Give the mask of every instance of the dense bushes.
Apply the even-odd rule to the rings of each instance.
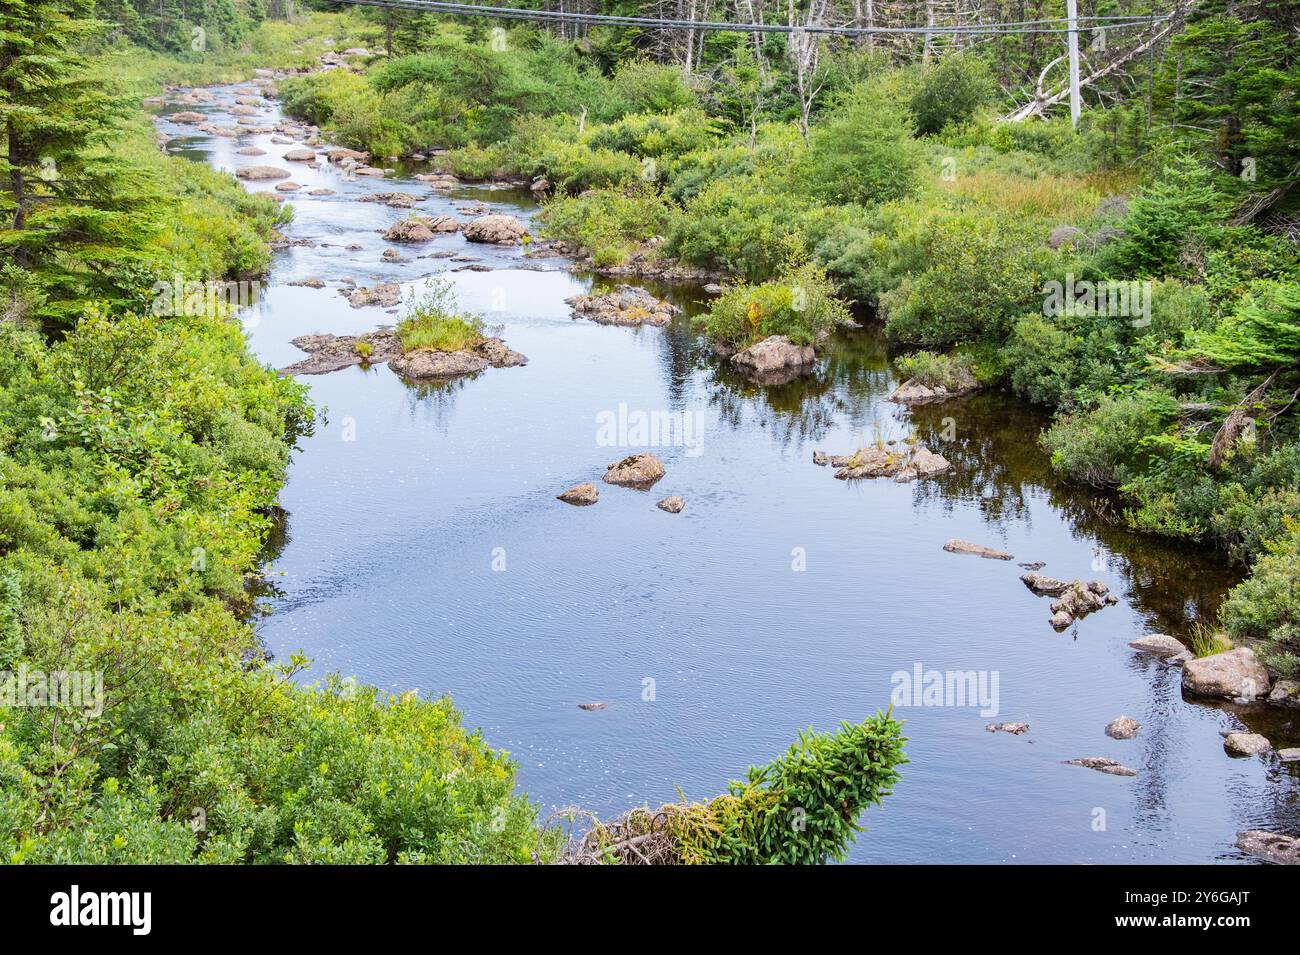
[[[787,265],[780,278],[756,285],[740,284],[729,287],[716,299],[701,320],[710,338],[737,348],[743,348],[772,335],[784,335],[797,344],[809,345],[819,343],[835,328],[852,322],[848,311],[836,297],[834,287],[821,269],[812,264],[795,262]]]

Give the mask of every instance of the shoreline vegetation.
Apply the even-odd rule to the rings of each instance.
[[[35,0],[6,13],[1,96],[32,111],[7,123],[0,419],[0,670],[104,674],[98,717],[64,706],[0,706],[0,823],[8,862],[818,862],[844,857],[861,811],[888,794],[905,759],[900,724],[888,713],[799,738],[789,752],[712,800],[628,813],[569,842],[516,787],[512,760],[462,724],[450,700],[386,695],[341,676],[302,686],[303,657],[267,661],[248,622],[249,590],[294,445],[316,422],[305,388],[254,361],[228,308],[159,315],[154,284],[168,279],[239,280],[263,275],[288,208],[246,192],[234,178],[161,152],[141,103],[168,88],[247,80],[255,69],[302,71],[278,85],[285,111],[321,127],[333,142],[382,157],[421,154],[457,177],[524,179],[543,197],[542,239],[576,249],[594,268],[654,275],[670,268],[725,277],[702,329],[726,351],[778,336],[810,348],[847,321],[849,302],[874,309],[920,385],[1003,387],[1056,413],[1042,440],[1062,474],[1120,495],[1131,528],[1216,546],[1251,571],[1196,640],[1211,653],[1250,643],[1278,676],[1300,670],[1300,273],[1293,238],[1240,217],[1266,196],[1271,217],[1295,208],[1286,143],[1297,141],[1297,73],[1281,26],[1261,12],[1197,14],[1180,39],[1179,81],[1214,87],[1214,107],[1179,97],[1170,56],[1152,63],[1150,112],[1137,98],[1088,112],[1078,133],[1063,119],[998,123],[1001,96],[986,61],[953,53],[925,70],[858,47],[833,57],[816,104],[790,103],[788,62],[740,37],[719,39],[710,81],[608,42],[568,43],[541,32],[391,13],[310,13],[291,23],[251,16],[240,3],[197,51],[183,19],[160,42],[145,6],[126,0],[100,5],[98,22],[60,0]],[[1073,282],[1149,282],[1148,315],[1115,315],[1075,299],[1048,315],[1043,288]],[[441,315],[402,327],[411,348],[475,341],[481,327]],[[1227,76],[1230,44],[1247,45],[1257,77]],[[339,67],[313,71],[331,53]]]

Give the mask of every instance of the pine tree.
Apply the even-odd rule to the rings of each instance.
[[[109,150],[123,106],[93,74],[82,49],[104,33],[108,25],[91,17],[91,5],[74,0],[8,0],[0,10],[0,115],[5,141],[0,164],[0,251],[13,262],[5,282],[33,289],[44,303],[41,317],[64,321],[80,312],[85,297],[118,298],[145,225],[138,174]]]

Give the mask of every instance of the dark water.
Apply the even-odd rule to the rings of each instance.
[[[1044,418],[996,394],[911,412],[884,400],[896,382],[877,331],[847,332],[828,348],[814,378],[777,388],[754,388],[721,368],[687,322],[630,331],[571,320],[563,299],[592,285],[546,261],[441,236],[427,247],[479,258],[492,272],[448,271],[464,264],[441,258],[383,264],[380,230],[407,212],[351,200],[360,192],[397,189],[422,195],[417,211],[441,214],[473,198],[527,218],[534,211],[519,195],[467,186],[448,199],[413,181],[357,180],[278,160],[285,149],[259,134],[236,141],[195,137],[172,144],[228,170],[243,162],[285,165],[304,186],[330,185],[337,197],[292,196],[296,217],[287,234],[319,243],[278,253],[267,294],[244,315],[256,353],[277,368],[302,357],[288,340],[306,332],[359,333],[396,320],[379,308],[352,309],[338,292],[340,278],[416,280],[442,271],[454,280],[463,306],[481,313],[529,363],[440,386],[408,386],[384,366],[305,379],[329,420],[297,453],[282,502],[289,515],[272,564],[275,593],[259,634],[276,656],[302,649],[316,661],[315,675],[336,669],[388,688],[452,695],[468,722],[518,759],[521,783],[547,814],[571,803],[608,815],[641,803],[713,796],[749,765],[776,757],[803,727],[828,728],[888,706],[895,672],[974,670],[998,681],[996,717],[971,706],[905,706],[909,760],[895,794],[868,814],[852,862],[1242,862],[1232,844],[1239,829],[1298,830],[1298,772],[1270,760],[1228,758],[1217,731],[1246,723],[1285,746],[1300,743],[1300,721],[1264,707],[1209,707],[1182,700],[1178,670],[1132,653],[1126,642],[1149,632],[1186,633],[1192,620],[1209,615],[1235,578],[1211,556],[1115,530],[1108,501],[1058,484],[1035,440]],[[554,500],[570,484],[599,480],[607,463],[644,447],[602,445],[596,422],[625,404],[629,412],[686,412],[704,423],[695,446],[654,447],[668,474],[649,494],[603,485],[597,506],[577,509]],[[1060,635],[1048,627],[1048,603],[1023,587],[1016,564],[946,554],[940,546],[952,536],[1004,548],[1058,576],[1102,578],[1122,600]],[[955,467],[928,483],[841,482],[810,462],[813,448],[839,452],[916,432]],[[1102,775],[1061,761],[1087,755],[1111,756],[1140,771],[1136,779]],[[1121,713],[1144,724],[1137,740],[1112,741],[1102,728]],[[990,720],[1029,720],[1033,730],[1020,737],[985,732]],[[686,511],[673,517],[653,505],[669,493],[686,497]],[[328,282],[320,291],[285,284],[311,276]],[[700,294],[681,290],[673,298],[696,311]],[[265,158],[234,155],[249,142],[268,150]],[[576,704],[599,699],[609,708],[585,713]]]

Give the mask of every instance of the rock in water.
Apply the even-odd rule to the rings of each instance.
[[[1004,732],[1015,735],[1020,735],[1026,732],[1030,729],[1030,725],[1026,722],[1003,722],[999,723],[991,723],[986,725],[986,731],[991,732]]]
[[[1300,864],[1300,838],[1259,830],[1247,830],[1237,834],[1237,847],[1247,854],[1275,864],[1294,865]]]
[[[598,711],[607,708],[607,703],[597,701],[599,702],[582,703],[578,704],[578,708],[587,711]]]
[[[679,496],[669,496],[657,503],[657,507],[669,513],[676,514],[681,512],[685,506],[685,502],[683,498]]]
[[[587,482],[570,488],[557,496],[557,499],[569,504],[577,506],[587,506],[597,503],[599,492],[595,484]]]
[[[764,384],[768,383],[775,384],[784,383],[811,370],[815,362],[815,353],[812,345],[797,345],[784,335],[772,335],[736,353],[730,359],[750,380]]]
[[[518,219],[510,215],[496,214],[489,214],[473,220],[463,226],[462,233],[466,240],[475,242],[505,244],[513,245],[528,234],[526,226]]]
[[[1281,761],[1285,763],[1294,762],[1300,762],[1300,747],[1293,747],[1291,748],[1285,748],[1277,750],[1277,755]]]
[[[388,241],[413,243],[432,240],[435,236],[435,232],[418,217],[412,217],[393,224],[383,234],[383,238]]]
[[[1300,707],[1300,682],[1292,680],[1277,680],[1274,685],[1268,697],[1268,702],[1275,705],[1294,707]]]
[[[1151,634],[1130,642],[1129,647],[1164,658],[1171,657],[1185,652],[1186,648],[1181,642],[1172,636],[1161,634]]]
[[[1268,696],[1271,689],[1271,679],[1267,670],[1257,658],[1252,649],[1240,647],[1228,651],[1189,660],[1184,664],[1182,683],[1183,690],[1197,696],[1252,700]]]
[[[276,167],[265,165],[251,165],[238,168],[235,173],[238,178],[252,180],[287,179],[291,175],[289,171]]]
[[[628,285],[620,285],[615,291],[599,295],[578,295],[566,299],[566,303],[572,306],[574,318],[581,317],[601,324],[627,326],[637,326],[645,324],[659,326],[666,325],[680,309],[655,297],[643,289]]]
[[[287,150],[282,157],[288,161],[307,162],[311,162],[315,160],[316,154],[313,149],[302,147]]]
[[[1254,756],[1269,752],[1272,748],[1267,738],[1259,734],[1244,732],[1233,732],[1224,737],[1224,749],[1230,754],[1236,756]]]
[[[485,358],[466,351],[456,351],[452,352],[421,349],[409,352],[390,360],[389,365],[393,371],[404,377],[417,380],[453,378],[475,373],[489,366]]]
[[[1130,777],[1138,775],[1136,771],[1121,764],[1117,761],[1106,757],[1084,757],[1065,761],[1066,764],[1086,767],[1107,774]]]
[[[1122,715],[1114,720],[1106,726],[1105,731],[1106,735],[1114,739],[1125,740],[1134,738],[1140,730],[1140,724],[1130,716]]]
[[[373,288],[359,288],[349,294],[349,304],[354,308],[358,308],[370,306],[391,307],[401,304],[401,286],[396,283],[381,283]]]
[[[932,386],[926,385],[915,379],[910,379],[897,387],[887,400],[907,405],[928,404],[966,395],[978,390],[980,386],[971,372],[964,368],[954,368],[954,374],[957,380],[950,386],[941,384]]]
[[[646,490],[665,475],[665,469],[661,460],[650,452],[631,455],[609,465],[603,479],[606,483]]]
[[[1006,552],[958,539],[951,539],[942,546],[945,551],[952,553],[977,555],[984,558],[1009,561],[1014,559],[1013,555]]]

